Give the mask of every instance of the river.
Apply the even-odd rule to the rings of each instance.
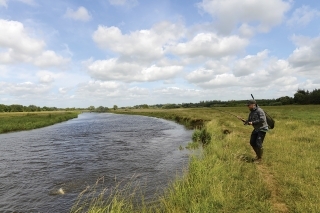
[[[44,128],[34,130],[4,134],[0,134],[0,212],[68,212],[75,202],[78,195],[88,186],[92,186],[102,176],[104,180],[104,187],[113,187],[119,182],[137,181],[143,186],[144,196],[149,200],[157,193],[161,192],[175,176],[181,172],[183,168],[187,166],[188,150],[179,150],[179,146],[185,146],[190,140],[192,132],[173,122],[160,119],[141,116],[89,113],[82,113],[78,118]]]

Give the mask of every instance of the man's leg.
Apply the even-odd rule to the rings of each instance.
[[[250,144],[255,152],[257,157],[255,158],[258,158],[257,147],[256,143],[258,136],[258,131],[257,133],[254,129],[251,134],[250,143]]]
[[[255,152],[257,157],[256,156],[256,160],[260,160],[262,158],[263,152],[263,148],[262,144],[265,137],[266,132],[258,131],[253,130],[250,140],[250,144]]]
[[[263,143],[266,133],[266,132],[259,131],[257,135],[256,141],[257,157],[259,159],[261,159],[263,154]]]

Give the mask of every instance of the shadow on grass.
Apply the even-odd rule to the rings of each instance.
[[[237,160],[238,159],[243,162],[250,163],[251,163],[255,160],[254,159],[251,155],[247,154],[241,154],[237,156]]]

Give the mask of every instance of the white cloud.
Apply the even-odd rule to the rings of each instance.
[[[316,87],[317,89],[320,88],[320,83],[319,81],[307,80],[299,84],[298,88],[303,88],[303,89],[311,91],[315,89]]]
[[[320,65],[320,37],[311,38],[299,36],[294,36],[293,39],[297,47],[289,57],[288,60],[291,66],[298,71],[298,72],[303,73],[306,75],[319,75]]]
[[[42,51],[42,50],[45,46],[45,45],[44,41],[35,39],[30,37],[27,32],[22,23],[15,21],[11,21],[0,19],[0,47],[5,48],[10,48],[14,53],[28,54],[32,55],[37,54]]]
[[[152,81],[165,80],[173,78],[179,73],[182,71],[183,67],[181,66],[173,66],[159,67],[155,65],[151,65],[153,66],[143,69],[141,72],[142,81]],[[139,74],[138,79],[140,76]]]
[[[168,51],[181,56],[194,57],[204,56],[205,57],[222,57],[236,54],[243,50],[248,44],[248,40],[235,36],[221,37],[216,34],[212,33],[200,33],[195,36],[192,40],[184,43],[180,43],[174,46],[171,46]]]
[[[168,80],[173,78],[182,71],[183,67],[179,65],[175,62],[166,58],[166,49],[169,45],[173,45],[179,39],[184,36],[185,28],[180,24],[174,24],[167,22],[160,22],[152,27],[150,30],[142,30],[131,32],[127,34],[123,34],[119,28],[115,27],[111,27],[99,26],[93,35],[93,39],[99,47],[113,52],[118,55],[118,58],[111,58],[104,60],[88,61],[84,63],[87,67],[91,77],[97,80],[114,80],[128,82],[146,82],[162,80]]]
[[[35,1],[33,0],[16,0],[25,4],[27,4],[33,6],[37,5]],[[0,0],[0,6],[6,7],[7,9],[8,5],[7,4],[8,0]]]
[[[117,99],[132,99],[145,97],[149,95],[150,94],[148,89],[139,87],[128,87],[128,85],[122,83],[111,81],[88,81],[90,82],[85,82],[78,85],[75,98],[84,99],[88,98],[93,99],[98,99],[105,100],[108,98],[112,98],[112,100]]]
[[[245,23],[241,25],[238,30],[240,35],[241,36],[247,38],[248,38],[252,37],[255,33],[255,28]]]
[[[150,93],[149,89],[145,88],[137,87],[132,87],[130,88],[129,88],[127,92],[128,96],[127,98],[133,99],[134,98],[146,98],[150,97]]]
[[[40,83],[43,84],[49,84],[54,82],[57,78],[61,77],[61,74],[60,73],[56,73],[45,70],[41,70],[36,73],[36,75],[38,78]]]
[[[0,79],[4,79],[3,80],[11,77],[10,76],[9,74],[10,74],[8,69],[7,66],[1,65],[1,62],[0,65]],[[1,55],[0,57],[1,59]]]
[[[260,52],[256,55],[249,55],[242,59],[235,62],[233,70],[234,75],[238,77],[239,76],[244,76],[253,73],[261,68],[261,64],[262,66],[264,61],[268,56],[268,50],[264,50],[263,52]]]
[[[268,51],[266,50],[253,55],[249,55],[241,59],[235,60],[234,58],[233,60],[229,59],[224,61],[213,61],[216,68],[222,67],[223,72],[216,72],[220,69],[210,69],[200,68],[193,71],[186,76],[186,78],[189,82],[194,84],[204,89],[208,89],[228,87],[266,87],[273,84],[278,80],[286,76],[287,80],[291,78],[297,79],[294,76],[295,72],[289,65],[288,61],[268,56]],[[282,86],[288,85],[292,82],[281,80]]]
[[[119,54],[127,60],[134,59],[132,60],[142,62],[146,61],[150,62],[156,59],[160,59],[164,54],[164,50],[166,46],[171,42],[176,40],[183,36],[184,30],[183,26],[178,24],[174,24],[167,22],[161,22],[149,30],[141,30],[132,32],[129,34],[122,34],[121,30],[117,27],[113,27],[99,26],[97,30],[93,33],[93,39],[101,49],[107,49]]]
[[[15,83],[4,82],[0,82],[0,87],[2,88],[1,92],[4,94],[7,94],[13,96],[18,96],[22,98],[37,95],[42,95],[47,93],[51,88],[51,86],[44,84],[35,84],[31,82]]]
[[[10,48],[6,51],[8,52],[0,52],[0,63],[5,64],[11,64],[17,62],[30,62],[32,59],[32,57],[31,57],[26,54],[22,54],[18,52],[14,51],[14,49]]]
[[[46,67],[59,67],[63,66],[71,60],[69,59],[63,58],[62,56],[58,55],[53,51],[49,50],[45,51],[40,55],[38,56],[34,59],[34,64],[39,67],[45,68]]]
[[[90,20],[91,20],[92,17],[91,16],[87,10],[86,8],[81,6],[82,7],[80,7],[76,10],[75,10],[68,8],[65,14],[65,17],[78,21],[82,21],[86,22]]]
[[[200,87],[207,89],[216,88],[227,87],[231,87],[239,85],[239,81],[240,79],[235,77],[233,74],[227,74],[229,73],[225,74],[217,75],[212,78],[206,79],[207,80],[199,84]]]
[[[61,66],[66,64],[70,59],[63,58],[62,56],[58,55],[52,50],[44,50],[46,45],[44,41],[40,39],[35,39],[30,36],[31,33],[27,31],[22,23],[15,21],[11,21],[0,19],[0,64],[7,64],[30,63],[40,67]]]
[[[305,6],[305,5],[299,8],[294,11],[292,17],[287,21],[287,25],[292,26],[305,26],[309,24],[313,19],[320,16],[320,11],[315,9],[311,9],[309,6]]]
[[[7,7],[7,0],[0,0],[0,6]]]
[[[136,63],[123,62],[118,59],[113,58],[106,60],[99,60],[95,61],[88,65],[88,68],[90,76],[98,80],[115,80],[128,82],[132,82],[136,81],[138,82],[151,81],[164,80],[175,77],[178,73],[182,71],[182,66],[171,66],[159,67],[155,65],[148,67],[144,67]]]
[[[119,59],[111,58],[113,59],[103,60],[99,60],[95,61],[91,64],[88,67],[89,73],[94,79],[107,80],[118,80],[129,81],[134,77],[137,72],[143,68],[139,65],[134,63],[122,62],[117,60]]]
[[[199,83],[207,81],[208,79],[212,79],[215,75],[214,71],[213,70],[201,69],[197,69],[186,76],[186,79],[190,81],[188,82],[195,83]]]
[[[205,69],[209,69],[214,71],[215,74],[221,74],[226,73],[230,71],[230,67],[229,66],[231,62],[232,64],[232,58],[227,56],[227,57],[220,58],[217,60],[209,60],[205,62],[204,67]]]
[[[94,32],[93,39],[98,45],[103,48],[107,48],[115,52],[128,57],[136,58],[140,60],[144,59],[149,60],[153,60],[161,57],[164,53],[161,45],[158,40],[160,37],[157,35],[152,35],[149,30],[142,30],[131,33],[131,35],[123,35],[120,29],[116,27],[112,27],[108,28],[108,27],[99,26],[98,30]]]
[[[125,6],[132,7],[137,5],[138,3],[138,1],[136,0],[109,0],[109,3],[112,5],[121,6]]]
[[[37,5],[35,1],[36,0],[17,0],[21,2],[32,6]]]
[[[167,103],[171,103],[169,102],[172,101],[175,103],[179,103],[177,100],[177,98],[183,98],[183,99],[187,97],[196,97],[198,98],[204,95],[204,92],[200,90],[196,89],[193,89],[183,88],[175,86],[176,87],[172,87],[158,88],[153,90],[152,93],[157,97],[162,97],[162,100],[167,101]]]
[[[290,3],[282,0],[261,0],[257,1],[249,0],[241,0],[243,1],[235,0],[204,0],[198,4],[199,8],[208,13],[217,21],[217,28],[223,33],[230,33],[240,22],[240,24],[244,23],[254,25],[258,22],[257,29],[260,31],[265,32],[269,31],[271,27],[275,26],[281,23],[284,17],[284,15],[291,7]]]
[[[59,88],[59,93],[62,94],[66,94],[68,91],[68,89],[66,88]]]
[[[166,22],[162,22],[147,30],[135,31],[124,35],[118,27],[111,27],[99,26],[93,35],[93,39],[100,48],[106,49],[118,54],[119,58],[113,58],[105,60],[99,60],[87,63],[88,70],[91,77],[97,80],[114,80],[128,82],[146,82],[162,80],[171,80],[177,76],[183,69],[182,64],[186,65],[194,63],[199,63],[196,58],[201,58],[202,63],[204,58],[216,58],[216,60],[207,61],[205,64],[206,68],[197,71],[202,73],[199,78],[207,78],[207,75],[224,73],[231,70],[228,65],[219,63],[218,61],[224,61],[227,63],[229,57],[243,51],[248,44],[248,40],[237,36],[219,36],[213,33],[200,33],[193,37],[192,40],[178,43],[181,38],[184,38],[186,30],[182,25]],[[192,73],[187,78],[190,82],[195,81],[197,73]],[[179,56],[180,60],[169,60],[166,58],[168,54],[175,57]],[[201,75],[206,72],[205,76]]]

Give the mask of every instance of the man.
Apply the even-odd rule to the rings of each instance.
[[[256,105],[256,101],[250,99],[247,103],[248,109],[249,107],[250,113],[248,119],[246,122],[249,125],[251,125],[255,128],[252,132],[250,140],[250,144],[255,152],[257,157],[253,160],[259,163],[261,161],[263,153],[263,143],[266,133],[268,130],[268,126],[266,118],[266,116],[263,110]]]

